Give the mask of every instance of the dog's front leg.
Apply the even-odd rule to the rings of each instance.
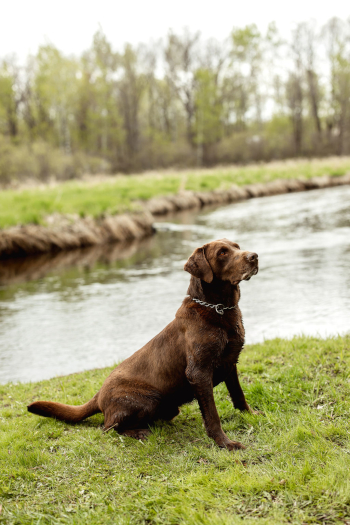
[[[241,443],[230,440],[222,430],[220,421],[214,399],[212,378],[209,372],[205,370],[205,371],[192,366],[186,368],[186,376],[189,382],[192,386],[196,397],[198,401],[204,422],[205,428],[208,436],[215,440],[218,446],[229,450],[246,448]]]
[[[239,381],[237,369],[237,365],[235,363],[230,374],[226,379],[225,382],[231,398],[235,408],[241,411],[247,411],[253,414],[262,414],[258,411],[255,411],[251,409],[247,402]]]

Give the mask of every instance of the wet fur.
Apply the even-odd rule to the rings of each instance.
[[[81,406],[72,406],[46,401],[37,401],[28,406],[28,411],[42,416],[51,417],[69,422],[76,422],[103,411],[105,430],[114,429],[119,433],[143,440],[149,433],[148,426],[158,419],[170,420],[178,415],[180,406],[197,398],[201,410],[207,434],[220,446],[230,449],[244,448],[242,444],[231,440],[223,433],[214,400],[213,388],[224,380],[236,409],[251,411],[239,383],[237,372],[237,361],[244,344],[245,334],[238,302],[240,298],[239,282],[244,278],[248,279],[258,271],[257,255],[240,250],[239,246],[224,238],[207,244],[195,250],[183,268],[191,274],[188,294],[177,312],[174,320],[142,348],[120,364],[105,381],[100,390],[89,402]],[[196,298],[209,303],[237,307],[220,315],[214,310],[198,304],[191,299]]]

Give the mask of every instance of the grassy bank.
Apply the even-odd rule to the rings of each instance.
[[[266,416],[252,416],[234,411],[222,384],[216,390],[215,395],[224,430],[232,437],[248,445],[246,450],[233,453],[218,449],[204,433],[197,403],[183,407],[181,414],[172,423],[157,423],[148,442],[143,443],[111,433],[102,434],[100,427],[102,420],[101,414],[75,426],[31,415],[26,412],[26,404],[40,397],[78,404],[88,399],[96,392],[109,370],[97,370],[28,385],[4,385],[0,389],[0,522],[10,524],[54,523],[89,524],[126,523],[145,524],[236,524],[245,518],[245,523],[273,524],[280,523],[350,523],[350,337],[330,339],[296,338],[291,341],[275,340],[246,348],[240,364],[242,382],[250,404],[263,410]]]
[[[4,190],[0,192],[0,228],[5,228],[13,225],[33,223],[40,224],[45,221],[45,217],[56,212],[63,214],[74,214],[97,217],[105,213],[114,214],[137,208],[137,201],[149,199],[156,196],[173,194],[184,189],[198,191],[229,188],[233,183],[239,185],[270,181],[280,178],[306,178],[325,175],[342,175],[350,171],[350,156],[324,159],[278,162],[240,167],[218,168],[207,170],[149,173],[141,175],[119,176],[93,180],[68,182],[28,189]]]

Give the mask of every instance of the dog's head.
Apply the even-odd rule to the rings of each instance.
[[[258,274],[258,255],[255,253],[241,250],[239,245],[226,239],[220,239],[206,244],[201,247],[196,249],[185,264],[184,269],[192,275],[208,283],[212,282],[214,276],[223,281],[228,281],[235,286],[242,280],[248,280],[254,275]]]

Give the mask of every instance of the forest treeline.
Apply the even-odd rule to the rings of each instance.
[[[321,28],[310,22],[297,25],[288,39],[283,40],[274,22],[263,35],[254,24],[236,29],[223,41],[203,40],[200,35],[185,30],[179,34],[171,32],[160,42],[135,46],[127,44],[122,51],[114,50],[101,29],[94,35],[91,47],[79,57],[66,56],[51,44],[41,46],[35,56],[29,56],[25,64],[19,65],[14,56],[3,57],[0,61],[0,182],[5,183],[14,179],[34,177],[44,180],[52,176],[62,179],[71,178],[86,173],[101,173],[128,172],[167,167],[204,166],[306,156],[344,155],[350,153],[350,22],[334,18]]]

